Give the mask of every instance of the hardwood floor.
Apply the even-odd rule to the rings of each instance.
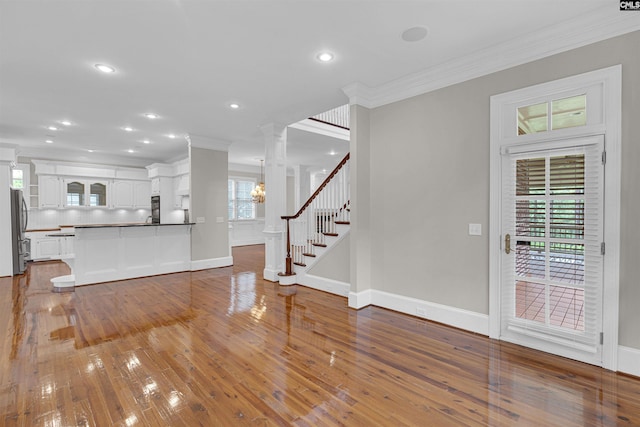
[[[299,286],[283,287],[260,279],[264,261],[262,245],[234,248],[234,267],[183,273],[79,287],[72,293],[53,293],[48,278],[67,273],[66,265],[56,262],[32,264],[24,277],[0,279],[0,426],[233,426],[237,425],[356,426],[524,425],[583,426],[640,425],[640,380],[469,333],[372,306],[358,311],[348,309],[346,299]]]

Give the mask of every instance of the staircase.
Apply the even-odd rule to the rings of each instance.
[[[309,269],[326,253],[343,238],[347,235],[350,229],[350,194],[349,155],[348,153],[295,215],[280,217],[286,221],[287,239],[286,271],[279,274],[281,284],[299,283]]]

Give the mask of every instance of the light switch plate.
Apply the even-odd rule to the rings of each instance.
[[[216,217],[216,222],[218,223],[222,223],[224,222],[224,218],[222,217]]]
[[[481,224],[474,224],[470,223],[468,226],[468,234],[474,236],[478,236],[482,235],[482,228]]]
[[[196,219],[196,223],[205,223],[205,217],[197,217]]]

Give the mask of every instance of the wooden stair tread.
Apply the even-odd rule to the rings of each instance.
[[[299,262],[293,262],[293,264],[298,266],[305,267],[306,267],[306,264]]]
[[[324,232],[326,233],[322,233],[326,236],[331,236],[336,237],[340,235],[337,233],[332,233]]]
[[[350,225],[350,221],[335,221],[335,224]]]
[[[312,257],[316,257],[316,255],[311,253],[302,253],[303,256]]]
[[[315,246],[320,247],[327,247],[327,245],[323,243],[314,243],[311,245]]]

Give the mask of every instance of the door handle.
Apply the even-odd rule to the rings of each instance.
[[[511,242],[511,238],[510,234],[506,234],[505,237],[505,252],[506,254],[510,254],[511,250],[510,244]]]

